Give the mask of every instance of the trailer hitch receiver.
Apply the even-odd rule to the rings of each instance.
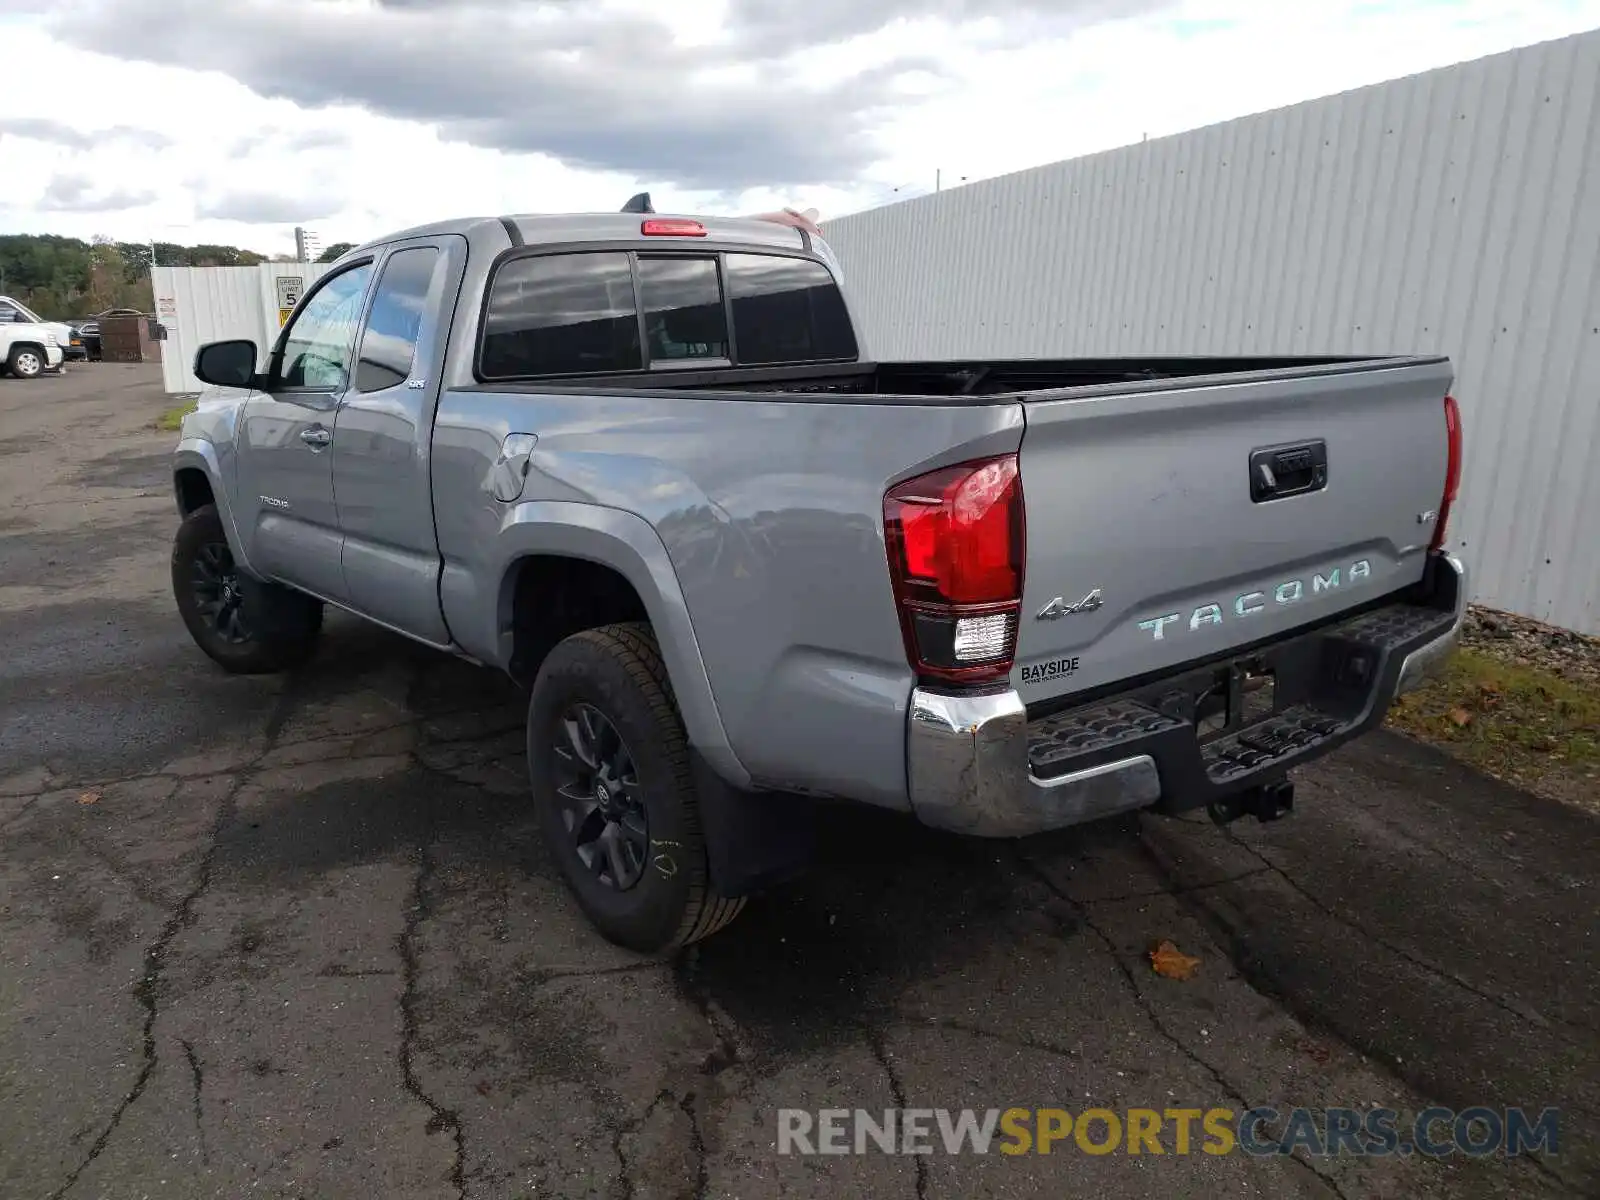
[[[1260,822],[1273,821],[1291,812],[1293,807],[1294,783],[1285,778],[1249,788],[1212,802],[1208,806],[1208,811],[1215,824],[1225,825],[1245,816],[1254,816]]]

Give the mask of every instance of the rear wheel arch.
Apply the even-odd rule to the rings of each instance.
[[[501,583],[501,631],[510,635],[511,651],[506,670],[519,682],[530,685],[549,652],[567,637],[588,629],[626,622],[650,623],[650,614],[637,586],[619,569],[597,560],[565,554],[529,553],[512,561]]]
[[[638,514],[597,505],[546,501],[520,505],[520,513],[500,531],[503,549],[492,569],[497,585],[475,602],[489,601],[480,621],[482,656],[518,676],[530,678],[542,659],[538,643],[524,640],[519,648],[515,615],[519,582],[531,558],[535,572],[548,571],[557,559],[568,578],[606,579],[611,588],[606,612],[587,617],[577,628],[595,628],[609,621],[633,619],[647,622],[656,640],[690,741],[714,773],[735,788],[749,788],[751,779],[730,743],[674,565],[657,531]],[[459,609],[463,629],[472,624],[468,605]],[[526,631],[537,608],[526,607],[522,624]],[[553,646],[548,633],[540,640]],[[632,619],[616,615],[632,611]]]

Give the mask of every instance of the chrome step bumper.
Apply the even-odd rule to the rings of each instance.
[[[977,696],[948,695],[914,689],[908,714],[908,780],[912,809],[925,824],[975,836],[1012,837],[1048,831],[1155,805],[1168,812],[1188,809],[1276,777],[1380,723],[1395,697],[1420,685],[1444,663],[1459,639],[1469,592],[1466,567],[1447,553],[1435,563],[1435,603],[1394,603],[1334,625],[1301,633],[1257,653],[1302,676],[1291,681],[1289,700],[1263,719],[1202,741],[1196,725],[1170,702],[1186,682],[1218,668],[1183,671],[1128,693],[1031,721],[1016,691]]]

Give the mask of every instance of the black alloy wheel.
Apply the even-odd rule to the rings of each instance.
[[[611,942],[645,954],[661,954],[704,938],[725,927],[745,905],[745,896],[723,896],[713,883],[686,733],[653,630],[644,623],[617,623],[580,631],[563,639],[544,657],[531,690],[526,731],[531,787],[542,841],[586,918]]]
[[[238,571],[226,542],[210,542],[199,547],[191,562],[191,587],[196,609],[219,639],[230,645],[241,645],[250,641],[251,633],[243,610],[244,596]]]
[[[649,859],[649,824],[635,764],[628,746],[612,721],[594,705],[580,702],[569,706],[559,718],[552,747],[562,820],[577,856],[601,884],[619,891],[627,891],[639,883]]]
[[[253,579],[240,570],[216,506],[206,503],[185,516],[175,536],[171,558],[171,582],[177,609],[195,643],[213,660],[230,672],[245,674],[268,673],[288,669],[305,661],[314,649],[322,623],[323,607],[320,601],[276,584]]]

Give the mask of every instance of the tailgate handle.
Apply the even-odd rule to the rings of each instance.
[[[1259,503],[1322,490],[1327,483],[1327,454],[1325,441],[1319,440],[1308,442],[1259,448],[1251,452],[1249,460],[1249,474],[1252,501]]]

